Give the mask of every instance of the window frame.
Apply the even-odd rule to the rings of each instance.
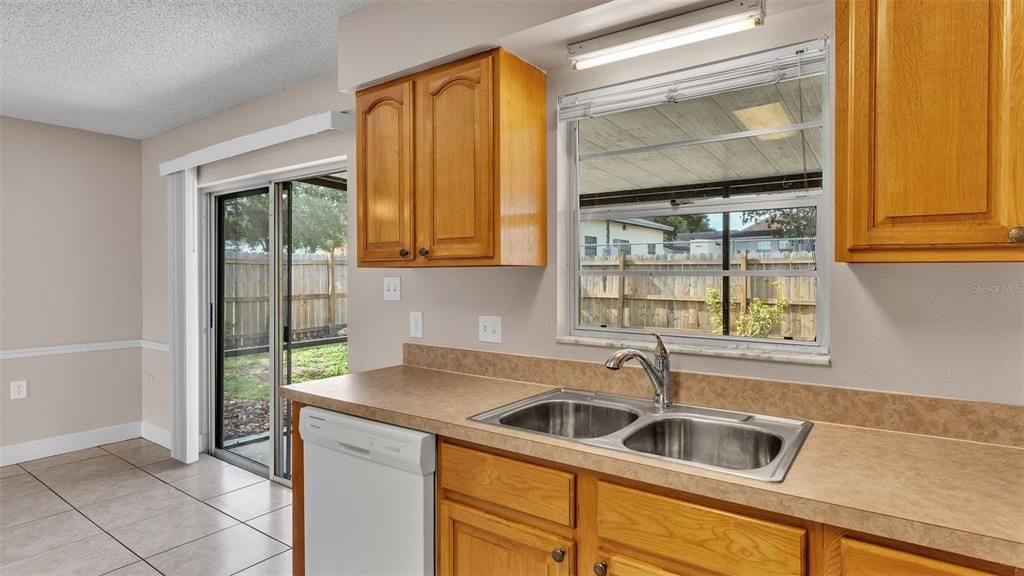
[[[631,208],[615,206],[603,209],[589,209],[588,214],[606,216],[610,219],[664,215],[679,215],[724,212],[737,213],[749,209],[815,207],[817,232],[815,249],[817,289],[816,316],[816,339],[812,341],[785,340],[727,335],[713,336],[697,334],[663,333],[662,337],[670,348],[680,351],[715,354],[724,350],[751,351],[757,358],[793,361],[800,357],[828,357],[830,350],[830,313],[831,269],[834,261],[833,246],[834,201],[833,180],[834,148],[830,144],[833,140],[834,120],[831,101],[833,72],[831,54],[827,40],[823,39],[784,47],[689,69],[696,76],[705,68],[722,69],[730,61],[747,62],[760,56],[768,60],[779,54],[790,54],[810,44],[815,44],[824,51],[821,123],[823,145],[821,167],[821,190],[754,196],[700,199],[668,209],[664,207]],[[564,122],[568,130],[570,208],[567,212],[570,235],[567,243],[569,280],[568,333],[571,338],[610,342],[654,342],[650,332],[636,328],[604,328],[584,327],[580,325],[581,272],[580,265],[580,242],[581,216],[579,186],[579,118]],[[727,278],[744,276],[730,271],[707,270],[707,274]],[[660,103],[650,102],[636,108],[655,106]],[[677,76],[686,71],[676,71],[665,74]]]

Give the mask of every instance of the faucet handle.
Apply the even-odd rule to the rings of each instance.
[[[668,357],[668,352],[659,333],[653,331],[652,334],[656,340],[655,355],[658,357]]]

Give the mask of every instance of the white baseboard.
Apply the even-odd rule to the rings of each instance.
[[[140,437],[144,423],[137,421],[108,427],[90,430],[12,445],[0,447],[0,466],[15,464],[89,448],[105,444]]]
[[[162,446],[171,450],[171,432],[168,430],[148,422],[144,421],[141,424],[141,436],[146,439]]]

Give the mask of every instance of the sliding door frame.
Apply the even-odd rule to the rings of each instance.
[[[280,215],[284,214],[281,198],[283,184],[296,180],[348,170],[347,156],[334,159],[268,175],[253,176],[211,186],[200,186],[200,194],[208,196],[206,203],[207,224],[201,244],[206,262],[206,279],[203,294],[207,318],[204,328],[208,335],[205,351],[206,367],[201,403],[206,413],[203,451],[256,474],[290,487],[292,481],[277,474],[279,461],[284,455],[281,434],[283,427],[280,418],[280,399],[276,393],[282,384],[282,359],[284,328],[281,296],[285,279],[282,275],[284,223]],[[261,188],[269,189],[269,207],[270,269],[268,319],[271,397],[270,402],[270,448],[272,460],[266,467],[225,450],[217,448],[216,432],[218,424],[217,387],[219,363],[219,334],[220,258],[213,250],[219,250],[219,225],[218,198]]]

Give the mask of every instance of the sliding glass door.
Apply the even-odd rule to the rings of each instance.
[[[215,322],[215,357],[211,399],[212,447],[216,455],[257,472],[287,481],[291,475],[291,405],[278,394],[282,386],[348,373],[347,292],[347,220],[348,198],[346,172],[340,172],[279,182],[267,187],[215,196],[212,203],[215,216],[215,280],[211,308]]]
[[[348,372],[347,329],[347,173],[340,172],[280,183],[280,234],[282,251],[280,280],[282,337],[279,350],[281,386],[342,375]],[[275,473],[282,478],[290,477],[291,446],[290,439],[291,403],[277,396],[276,412],[282,431],[278,452],[279,467]]]
[[[217,223],[216,260],[217,264],[215,313],[216,323],[216,344],[214,400],[214,448],[246,460],[251,466],[266,467],[273,461],[270,440],[273,379],[270,352],[273,341],[270,329],[271,283],[270,188],[260,188],[215,197]]]

